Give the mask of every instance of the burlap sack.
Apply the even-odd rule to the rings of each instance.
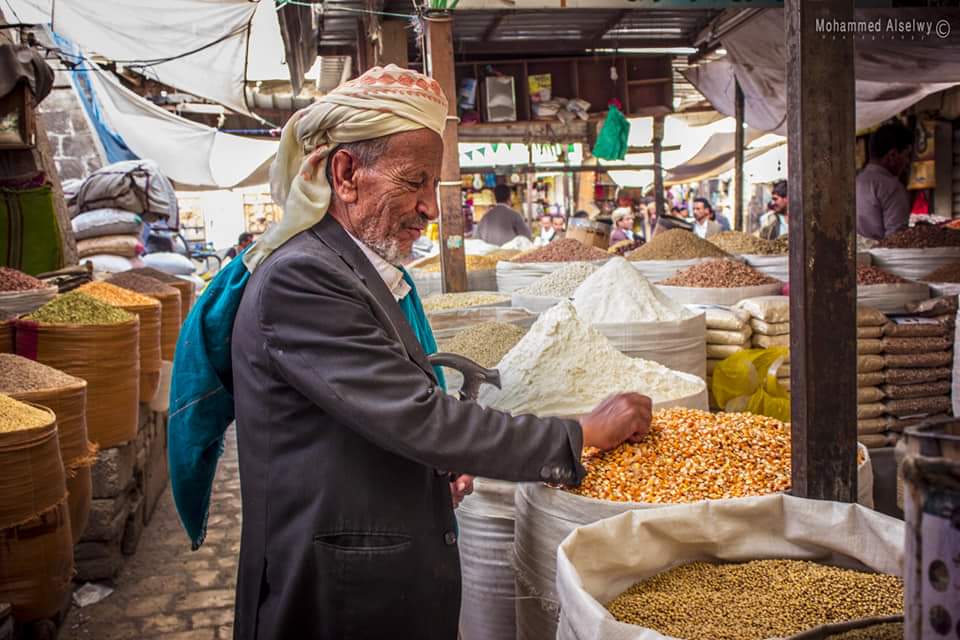
[[[65,473],[60,453],[55,414],[45,407],[31,405],[49,414],[49,422],[44,426],[16,431],[0,432],[0,530],[23,524],[52,509],[66,498]]]
[[[858,355],[877,355],[884,352],[884,341],[879,339],[857,339],[857,349]]]
[[[0,353],[12,353],[14,348],[13,341],[14,341],[13,324],[11,321],[0,320]]]
[[[878,339],[883,337],[883,328],[878,326],[873,326],[869,327],[857,327],[857,339]]]

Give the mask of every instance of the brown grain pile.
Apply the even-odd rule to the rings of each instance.
[[[111,276],[105,281],[111,284],[143,294],[148,295],[162,295],[171,296],[176,293],[179,293],[177,289],[162,282],[154,278],[130,272],[121,272]]]
[[[664,285],[703,288],[729,288],[755,286],[780,283],[780,281],[761,272],[743,263],[732,260],[711,260],[690,267],[659,283]]]
[[[471,271],[491,270],[495,269],[497,262],[507,259],[489,254],[487,255],[469,255],[465,256],[466,270]],[[441,272],[441,263],[439,255],[420,263],[415,269],[425,272],[436,273]],[[517,254],[517,252],[513,252],[510,257]]]
[[[83,381],[61,371],[32,360],[12,354],[0,354],[0,393],[11,394],[71,386]]]
[[[762,255],[781,255],[787,253],[787,247],[780,243],[763,239],[752,235],[736,231],[726,231],[709,238],[709,241],[728,253],[737,254]]]
[[[0,433],[6,433],[35,428],[47,425],[54,419],[52,415],[25,403],[13,399],[0,393]]]
[[[629,260],[688,260],[702,258],[727,258],[732,257],[727,252],[708,241],[701,239],[693,233],[682,229],[673,229],[657,232],[652,239],[643,246],[627,255]]]
[[[159,281],[163,283],[181,283],[183,280],[174,275],[149,267],[142,267],[123,272],[129,274],[134,274],[151,278]]]
[[[495,367],[500,361],[522,338],[526,334],[526,330],[514,324],[491,321],[482,323],[469,327],[442,345],[442,351],[458,354],[468,358],[487,368]]]
[[[923,224],[894,233],[878,243],[879,248],[903,248],[916,249],[925,248],[956,247],[960,246],[960,232],[946,227]]]
[[[960,283],[960,262],[955,262],[943,266],[933,271],[921,279],[926,282],[943,283]]]
[[[16,292],[25,291],[43,288],[46,286],[44,282],[20,271],[15,269],[4,267],[0,267],[0,292]]]
[[[590,261],[606,260],[610,257],[608,253],[598,248],[586,245],[574,239],[566,238],[552,242],[547,245],[524,252],[512,258],[511,262],[524,263],[557,262]]]
[[[894,274],[888,272],[876,267],[868,266],[857,266],[857,285],[895,284],[907,283],[908,281]]]
[[[656,630],[668,636],[690,640],[759,640],[789,636],[822,625],[866,618],[901,614],[903,607],[903,581],[897,576],[834,567],[801,560],[769,559],[731,564],[696,562],[676,567],[637,583],[605,606],[617,620]]]

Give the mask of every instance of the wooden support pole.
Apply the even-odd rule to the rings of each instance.
[[[658,220],[667,213],[665,209],[666,206],[664,192],[664,174],[662,162],[662,141],[664,130],[664,116],[654,116],[653,133],[654,172],[654,185],[655,209]]]
[[[383,44],[383,50],[378,62],[382,65],[395,64],[402,68],[408,68],[407,23],[401,20],[384,20],[381,24],[381,36]]]
[[[853,38],[837,39],[817,33],[816,19],[853,20],[854,0],[787,0],[785,4],[787,59],[789,215],[792,426],[792,493],[803,497],[851,502],[857,498],[856,449],[857,360],[855,250],[855,143]]]
[[[456,87],[453,48],[453,19],[449,14],[427,16],[427,60],[429,73],[441,86],[449,103],[449,115],[443,134],[444,154],[441,175],[440,198],[440,253],[444,292],[462,292],[467,290],[467,279],[464,246],[464,221],[461,203],[460,174],[458,146],[457,93]]]
[[[745,145],[744,116],[745,107],[743,91],[739,83],[735,78],[735,118],[736,122],[734,168],[734,220],[732,221],[734,230],[744,231],[744,188],[745,182],[744,167]]]

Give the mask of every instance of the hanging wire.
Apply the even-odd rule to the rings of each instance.
[[[359,8],[340,6],[332,8],[324,8],[320,10],[322,14],[339,11],[362,14],[375,15],[388,17],[409,18],[414,17],[414,14],[406,14],[373,10]],[[279,0],[276,6],[278,10],[287,5],[312,8],[322,6],[316,4],[299,0]]]

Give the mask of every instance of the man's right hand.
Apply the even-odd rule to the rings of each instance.
[[[613,449],[627,440],[638,444],[645,437],[650,425],[652,414],[652,402],[649,397],[636,393],[625,393],[608,397],[602,402],[587,416],[581,420],[584,447],[594,447],[604,450]]]

